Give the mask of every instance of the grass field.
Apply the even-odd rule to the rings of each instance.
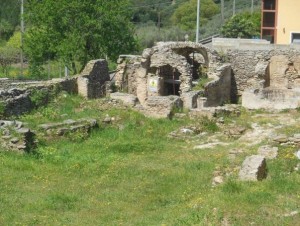
[[[279,158],[267,161],[269,174],[267,179],[261,182],[238,182],[237,177],[238,169],[246,155],[256,152],[258,145],[248,145],[235,139],[225,137],[222,132],[223,128],[219,128],[218,132],[209,129],[210,124],[215,126],[213,121],[201,124],[201,120],[183,119],[149,119],[127,108],[106,108],[103,100],[85,101],[79,97],[63,94],[47,107],[38,110],[29,115],[23,116],[20,120],[28,123],[34,130],[39,123],[60,121],[69,118],[93,117],[101,122],[107,113],[118,120],[109,125],[100,124],[100,128],[94,131],[88,136],[78,133],[58,139],[46,139],[38,136],[39,142],[38,148],[34,153],[22,155],[0,151],[0,225],[271,225],[300,225],[300,212],[292,216],[283,216],[294,211],[300,211],[300,173],[292,170],[298,162],[292,154],[296,149],[291,147],[280,147]],[[199,122],[208,133],[202,136],[186,139],[167,138],[169,133],[183,126],[197,124]],[[241,125],[249,124],[255,120],[261,125],[280,123],[272,118],[253,118],[257,113],[242,112],[240,118],[225,118],[225,124],[234,122]],[[225,147],[220,145],[211,149],[193,149],[195,145],[205,141],[217,134],[229,144]],[[228,174],[223,185],[212,187],[213,174],[216,169]],[[235,148],[243,149],[244,153],[233,160],[228,159],[228,151]],[[296,124],[289,127],[279,128],[280,132],[293,133],[299,131],[300,125]],[[298,118],[300,113],[294,112],[293,117]],[[261,144],[266,144],[265,139]]]

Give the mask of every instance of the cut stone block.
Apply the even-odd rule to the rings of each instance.
[[[111,99],[120,100],[126,105],[131,106],[135,106],[138,100],[136,96],[132,94],[121,93],[119,92],[114,92],[116,93],[111,93],[110,95]]]
[[[180,96],[151,96],[153,97],[148,97],[144,107],[144,111],[143,113],[147,116],[157,118],[167,118],[171,117],[172,112],[174,108],[176,108],[181,109],[183,105],[182,100],[178,97]]]
[[[260,181],[266,178],[267,176],[267,168],[266,161],[265,157],[258,155],[254,155],[252,156],[248,156],[244,161],[242,165],[242,167],[239,173],[239,176],[240,180],[245,181]]]

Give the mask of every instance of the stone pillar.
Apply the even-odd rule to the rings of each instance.
[[[197,108],[200,109],[204,109],[202,108],[207,107],[207,98],[205,97],[198,97],[197,102]]]
[[[281,55],[277,55],[279,56],[274,56],[271,58],[270,67],[270,87],[277,88],[287,88],[288,84],[288,80],[286,76],[285,77],[285,73],[288,68],[289,61],[287,56]]]
[[[105,82],[110,80],[107,61],[103,59],[99,59],[97,60],[93,60],[88,63],[78,79],[78,87],[79,93],[86,97],[87,98],[97,98],[101,97],[105,95]]]

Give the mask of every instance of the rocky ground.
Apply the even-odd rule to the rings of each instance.
[[[226,171],[220,169],[216,169],[212,181],[213,186],[224,183],[225,178],[231,176],[233,172],[240,171],[239,176],[241,180],[248,180],[252,181],[261,180],[267,177],[267,166],[266,162],[276,158],[280,155],[286,158],[296,158],[300,159],[300,134],[299,127],[300,123],[299,112],[296,110],[281,112],[268,112],[261,113],[246,111],[240,116],[231,118],[218,117],[210,119],[205,119],[217,123],[219,130],[212,134],[203,131],[203,127],[195,125],[188,125],[170,133],[169,136],[175,139],[184,139],[189,141],[193,148],[200,151],[209,149],[214,150],[218,149],[222,150],[226,150],[229,161],[230,162]],[[246,158],[242,165],[237,165],[235,159]],[[300,162],[293,169],[299,171]],[[285,148],[292,150],[286,153],[281,149]],[[183,117],[183,115],[178,114],[177,117]]]

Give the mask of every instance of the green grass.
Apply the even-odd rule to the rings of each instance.
[[[76,135],[50,140],[38,136],[40,141],[38,149],[31,154],[21,155],[0,151],[0,225],[220,225],[226,218],[231,225],[297,225],[300,219],[299,214],[293,217],[283,217],[283,215],[300,208],[300,173],[290,171],[299,162],[292,157],[293,148],[281,147],[279,159],[268,161],[269,177],[260,183],[247,183],[238,181],[236,167],[240,165],[248,152],[252,153],[256,147],[248,147],[234,139],[230,145],[204,150],[193,149],[193,145],[204,141],[216,132],[222,132],[222,128],[216,129],[214,122],[205,123],[186,119],[181,120],[149,119],[127,108],[122,110],[105,106],[106,101],[102,100],[86,101],[79,97],[63,94],[53,101],[49,106],[35,110],[32,114],[21,117],[31,128],[36,129],[38,124],[51,121],[55,122],[70,118],[74,119],[84,117],[96,118],[100,122],[100,128],[95,130],[84,140]],[[199,123],[210,133],[196,140],[167,138],[168,133],[184,126]],[[211,187],[213,172],[218,169],[224,172],[232,172],[231,176],[227,177],[224,184],[216,187]],[[242,148],[246,153],[233,161],[228,160],[228,151],[234,148]],[[243,124],[252,122],[252,115],[242,110],[242,117],[227,119]],[[119,119],[107,126],[101,123],[106,113]]]

